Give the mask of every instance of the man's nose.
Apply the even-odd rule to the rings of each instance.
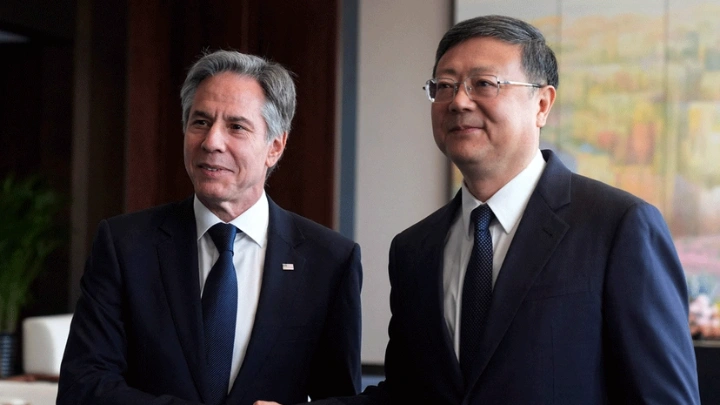
[[[214,123],[208,130],[202,145],[205,150],[210,152],[215,151],[223,151],[225,143],[224,137],[225,135],[221,123]]]
[[[471,109],[475,106],[475,102],[470,98],[468,90],[464,82],[458,84],[457,92],[451,101],[449,106],[450,110],[457,111]]]

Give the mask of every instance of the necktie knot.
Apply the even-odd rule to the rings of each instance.
[[[493,213],[491,209],[488,204],[483,204],[474,209],[471,214],[471,219],[475,227],[475,231],[485,231],[489,229],[489,224],[493,217]]]
[[[219,253],[220,252],[229,251],[233,254],[233,246],[235,237],[238,230],[234,225],[225,223],[217,223],[208,230],[209,233]]]

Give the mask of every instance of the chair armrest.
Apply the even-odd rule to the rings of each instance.
[[[24,373],[29,374],[53,377],[59,376],[60,366],[69,332],[72,314],[32,317],[26,318],[23,322],[23,367]]]

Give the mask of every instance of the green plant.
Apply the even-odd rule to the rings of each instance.
[[[35,175],[18,181],[14,175],[8,175],[0,186],[0,333],[14,333],[17,326],[20,309],[28,302],[30,286],[40,273],[48,255],[60,245],[62,239],[55,225],[56,215],[61,207],[61,200],[58,194],[47,186]]]

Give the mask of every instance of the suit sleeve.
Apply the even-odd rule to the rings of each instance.
[[[688,325],[688,307],[687,290],[684,274],[667,227],[659,211],[653,206],[646,204],[636,204],[625,213],[613,242],[606,274],[604,300],[606,349],[609,353],[607,368],[609,403],[656,404],[700,404],[695,357]]]
[[[187,405],[198,404],[167,396],[156,397],[129,387],[124,378],[124,374],[127,370],[127,345],[125,327],[123,320],[123,283],[118,259],[108,223],[101,221],[81,282],[81,295],[75,311],[61,367],[57,405],[118,404]]]
[[[342,266],[342,274],[333,298],[329,306],[326,320],[318,347],[312,365],[311,375],[309,381],[309,394],[312,399],[316,399],[355,394],[360,391],[361,381],[360,349],[361,345],[361,300],[362,270],[360,249],[359,245],[354,244],[349,256]]]

